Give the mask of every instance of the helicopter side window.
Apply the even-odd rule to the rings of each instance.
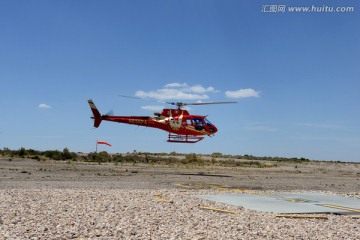
[[[195,129],[198,130],[203,130],[205,128],[204,125],[203,119],[199,118],[193,118],[193,121],[195,125]]]
[[[189,118],[186,119],[186,124],[188,125],[192,125],[191,119]]]
[[[195,125],[200,126],[204,126],[204,123],[202,119],[198,118],[194,118],[193,120]]]

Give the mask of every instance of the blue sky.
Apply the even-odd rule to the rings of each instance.
[[[22,147],[43,150],[68,148],[72,151],[90,152],[95,150],[96,139],[108,141],[113,147],[100,146],[101,150],[124,153],[133,151],[199,153],[249,154],[261,156],[302,157],[321,160],[360,161],[360,111],[358,105],[360,101],[360,29],[358,25],[360,18],[358,1],[281,1],[273,0],[239,1],[185,0],[69,1],[19,1],[0,1],[0,79],[1,85],[0,104],[2,111],[0,121],[0,148],[7,147],[14,149]],[[102,114],[112,109],[116,115],[152,115],[152,108],[160,103],[122,98],[118,94],[134,96],[140,92],[144,95],[156,98],[191,102],[198,101],[238,101],[238,104],[203,106],[195,106],[190,109],[191,113],[204,115],[219,128],[216,136],[195,144],[182,144],[166,143],[167,133],[160,130],[105,122],[97,129],[92,128],[91,113],[86,100],[92,98]],[[314,12],[310,13],[278,12],[261,12],[264,7],[281,5],[292,6],[315,6],[354,7],[354,12]],[[169,92],[177,92],[181,99],[170,99]]]

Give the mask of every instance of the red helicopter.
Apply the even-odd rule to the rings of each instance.
[[[187,110],[182,109],[182,107],[190,105],[198,105],[221,104],[238,103],[236,102],[209,102],[193,103],[171,102],[167,102],[165,103],[177,106],[177,109],[163,109],[161,113],[157,112],[154,113],[154,117],[148,116],[121,116],[101,115],[99,111],[96,107],[93,101],[89,98],[88,102],[92,111],[93,115],[91,118],[94,119],[94,127],[98,128],[103,120],[134,125],[157,128],[168,132],[168,142],[183,143],[195,143],[203,140],[205,136],[210,136],[215,134],[218,130],[211,122],[206,119],[206,116],[194,115],[190,115]]]

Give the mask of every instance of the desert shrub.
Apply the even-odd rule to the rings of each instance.
[[[62,153],[60,151],[56,150],[48,150],[44,152],[43,151],[43,155],[48,158],[55,160],[61,160],[62,158]]]
[[[222,153],[218,152],[214,152],[210,155],[214,158],[217,158],[222,157]]]
[[[103,152],[95,153],[97,152],[89,153],[87,157],[88,161],[101,163],[102,162],[111,162],[112,158],[110,154],[109,154],[105,151],[101,151]]]
[[[72,152],[69,151],[68,148],[64,148],[64,149],[62,152],[58,150],[49,150],[42,152],[42,155],[50,159],[57,160],[76,160],[78,157],[76,153]]]
[[[62,153],[62,157],[64,160],[68,159],[72,159],[72,155],[69,150],[68,148],[64,148]]]
[[[112,160],[117,163],[121,163],[124,162],[125,159],[124,158],[121,154],[117,154],[112,156]]]
[[[40,161],[40,157],[37,155],[33,156],[30,158],[38,161]]]
[[[17,155],[20,157],[25,157],[26,153],[26,149],[23,147],[22,147],[18,150]]]
[[[196,155],[195,153],[190,153],[192,154],[188,154],[184,157],[186,158],[182,160],[181,163],[186,164],[193,164],[204,165],[205,162],[204,161],[201,157],[201,156]]]
[[[27,155],[32,155],[30,156],[39,155],[42,153],[40,151],[32,149],[27,149],[26,152]]]

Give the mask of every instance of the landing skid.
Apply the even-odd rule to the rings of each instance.
[[[195,136],[191,135],[185,135],[173,134],[169,133],[167,142],[182,143],[195,143],[200,141],[204,139],[204,137]]]

